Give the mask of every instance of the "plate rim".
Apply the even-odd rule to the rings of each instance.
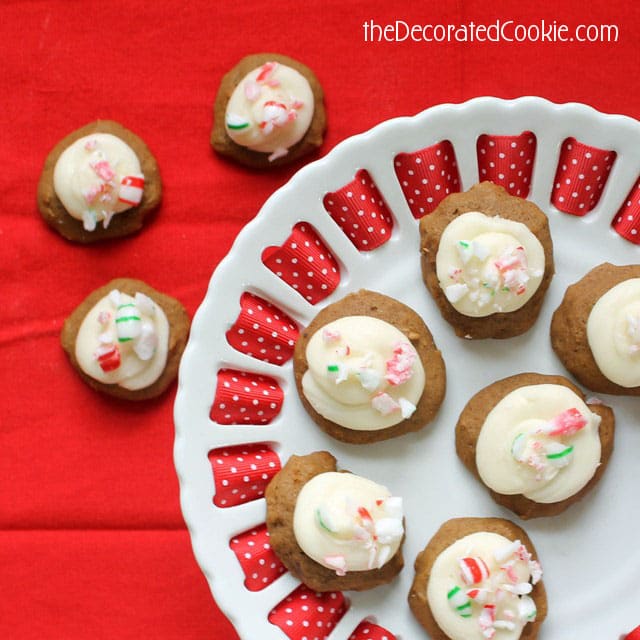
[[[175,437],[173,451],[174,462],[180,485],[180,503],[183,516],[188,529],[195,557],[208,582],[215,601],[234,626],[241,637],[248,637],[251,632],[239,618],[225,589],[217,589],[213,568],[205,561],[206,555],[202,547],[207,545],[200,539],[198,518],[195,512],[203,506],[191,504],[189,481],[185,470],[186,458],[185,440],[189,433],[184,405],[186,387],[194,351],[205,322],[214,289],[222,279],[229,276],[228,271],[239,248],[247,241],[269,216],[272,209],[286,194],[296,189],[311,175],[332,166],[336,158],[347,157],[352,148],[374,143],[377,138],[398,126],[417,126],[424,121],[446,114],[486,109],[522,109],[539,110],[548,114],[576,115],[591,121],[605,122],[640,137],[640,122],[626,115],[603,113],[588,105],[577,102],[555,103],[543,98],[531,96],[509,99],[484,96],[458,103],[445,103],[432,106],[412,116],[399,116],[384,121],[367,130],[349,137],[339,143],[325,155],[299,169],[290,179],[267,198],[254,218],[248,222],[238,234],[228,252],[213,271],[206,291],[193,319],[191,335],[180,364],[178,386],[174,406]],[[210,387],[209,397],[212,403],[215,389],[215,380],[207,382]],[[215,370],[219,369],[222,363],[213,354],[209,357],[216,362]],[[255,509],[248,507],[239,511],[253,516]],[[271,634],[262,633],[266,640]],[[314,309],[323,307],[323,302]],[[242,585],[245,594],[250,594]]]

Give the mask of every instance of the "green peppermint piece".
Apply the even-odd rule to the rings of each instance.
[[[321,509],[317,508],[319,509],[316,509],[316,518],[320,527],[326,531],[330,533],[335,533],[328,525],[323,519],[321,513]]]
[[[249,127],[250,126],[249,122],[234,114],[230,114],[227,119],[226,124],[227,128],[234,130],[241,130]]]
[[[555,460],[563,458],[571,454],[574,448],[572,445],[570,445],[557,452],[546,454],[546,458],[551,460]]]

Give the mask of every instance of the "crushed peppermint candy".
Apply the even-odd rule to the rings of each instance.
[[[492,639],[499,630],[512,631],[536,619],[536,606],[531,594],[533,587],[540,579],[542,572],[539,564],[532,557],[520,540],[516,540],[493,551],[493,558],[500,565],[498,570],[492,571],[482,557],[465,557],[458,560],[461,571],[460,577],[465,586],[450,585],[446,593],[448,602],[454,611],[463,618],[475,618],[483,638]],[[518,563],[525,564],[529,571],[530,581],[523,581],[516,568]]]
[[[444,290],[446,296],[450,303],[454,303],[459,302],[462,298],[468,294],[470,290],[467,284],[463,283],[458,283],[446,286]]]
[[[401,397],[398,401],[400,408],[401,413],[404,419],[410,418],[416,410],[416,405],[415,405],[405,398]]]
[[[339,331],[330,327],[325,327],[322,331],[322,338],[325,343],[331,343],[339,341],[341,339],[341,335]]]
[[[346,575],[347,567],[347,563],[345,557],[340,555],[333,556],[325,556],[324,561],[327,566],[335,570],[337,576],[342,576]]]
[[[394,347],[393,351],[393,355],[386,363],[386,374],[385,379],[391,384],[396,386],[408,381],[413,375],[413,367],[417,354],[411,344],[407,342],[401,342]]]
[[[570,408],[557,415],[538,431],[544,433],[550,436],[568,436],[573,435],[579,431],[587,425],[588,421],[577,408]]]
[[[527,465],[536,471],[535,480],[548,482],[555,477],[560,469],[567,466],[571,462],[574,452],[573,445],[558,441],[551,438],[569,437],[574,435],[588,425],[589,420],[575,407],[563,411],[541,426],[516,435],[511,446],[511,454],[517,462]]]
[[[340,514],[336,514],[335,522],[327,505],[321,505],[316,511],[316,522],[326,535],[338,538],[343,545],[346,541],[356,542],[368,552],[368,569],[380,568],[389,560],[393,547],[401,540],[404,534],[402,498],[390,496],[375,501],[375,518],[368,508],[362,505],[358,506],[351,500],[345,500],[347,520],[343,520]],[[324,564],[335,571],[338,576],[344,576],[349,569],[347,555],[331,554],[323,558]]]
[[[382,382],[382,378],[376,370],[372,368],[359,368],[356,374],[363,388],[370,392],[376,391]]]
[[[397,402],[387,393],[382,392],[377,394],[372,398],[371,403],[372,408],[385,416],[397,411],[401,411],[401,405]]]

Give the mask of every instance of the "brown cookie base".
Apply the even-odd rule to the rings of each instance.
[[[335,571],[322,566],[305,554],[296,541],[293,526],[293,519],[297,498],[303,486],[314,477],[322,473],[337,471],[336,460],[329,452],[323,451],[303,456],[292,455],[284,467],[271,481],[266,490],[267,516],[266,520],[271,546],[276,554],[290,572],[310,588],[319,592],[349,590],[361,591],[371,589],[391,581],[400,572],[404,565],[402,550],[404,539],[395,555],[380,569],[349,572],[343,576],[338,576]]]
[[[246,56],[236,66],[223,76],[214,104],[214,122],[210,142],[215,151],[224,156],[231,158],[239,163],[252,168],[265,169],[289,164],[314,151],[322,144],[324,132],[326,128],[326,116],[324,104],[324,92],[314,72],[307,66],[287,56],[273,53],[263,53]],[[314,97],[314,112],[309,128],[301,140],[290,148],[287,154],[272,161],[268,159],[270,154],[251,150],[236,143],[229,137],[225,126],[227,105],[234,90],[246,75],[263,64],[272,61],[288,66],[298,71],[308,81]]]
[[[448,195],[431,214],[422,218],[420,222],[421,246],[421,262],[423,278],[443,317],[453,328],[457,336],[469,339],[510,338],[526,332],[535,322],[540,312],[544,297],[554,273],[553,247],[547,217],[534,203],[508,194],[503,188],[489,182],[483,182],[474,186],[469,191]],[[486,317],[470,317],[459,313],[447,299],[439,283],[436,268],[436,258],[442,234],[449,223],[461,215],[473,211],[479,211],[490,216],[497,216],[525,224],[541,243],[544,250],[545,260],[545,270],[541,283],[532,298],[520,309],[507,313],[495,313]]]
[[[561,303],[552,316],[550,332],[552,347],[566,369],[584,386],[595,392],[617,395],[640,396],[640,386],[631,388],[623,387],[611,381],[602,374],[593,356],[587,337],[587,322],[593,306],[609,289],[626,280],[633,278],[640,278],[640,264],[620,266],[604,263],[594,268],[579,281],[568,287]]]
[[[500,380],[486,387],[473,396],[462,411],[456,426],[456,451],[466,468],[482,483],[476,464],[476,444],[487,415],[507,394],[523,386],[542,384],[553,384],[566,386],[585,401],[585,396],[579,388],[562,376],[546,375],[535,373],[523,373]],[[599,436],[601,445],[601,462],[592,478],[579,492],[562,501],[546,504],[536,502],[520,494],[506,495],[487,488],[495,502],[509,509],[524,519],[557,515],[585,496],[599,481],[607,466],[613,450],[615,423],[614,413],[611,408],[602,404],[589,404],[589,409],[600,416]]]
[[[435,416],[444,398],[446,386],[446,374],[444,361],[433,340],[431,333],[420,316],[410,308],[397,300],[376,292],[365,290],[360,290],[323,309],[300,335],[295,347],[293,362],[296,385],[301,400],[306,410],[320,428],[331,436],[341,441],[356,444],[366,444],[385,440],[419,430],[428,424]],[[306,348],[311,337],[325,325],[342,317],[356,315],[370,316],[387,322],[406,335],[418,353],[425,371],[425,389],[412,416],[388,428],[372,431],[348,429],[327,419],[315,411],[303,393],[302,379],[308,368],[306,357]]]
[[[190,324],[189,318],[184,308],[177,300],[154,289],[142,281],[126,278],[114,280],[94,291],[74,310],[64,323],[61,335],[61,344],[72,365],[79,375],[91,388],[108,395],[127,400],[146,400],[160,396],[177,376],[180,359],[186,345]],[[105,384],[90,377],[81,369],[75,354],[75,345],[78,331],[87,313],[114,288],[132,296],[137,292],[144,293],[162,308],[167,318],[170,329],[167,362],[164,370],[158,379],[148,387],[137,390],[129,390],[114,384]]]
[[[98,120],[84,126],[70,134],[60,141],[47,156],[38,185],[37,196],[38,207],[44,221],[64,237],[71,241],[86,244],[108,239],[122,237],[137,232],[143,225],[147,216],[159,206],[161,200],[162,186],[158,165],[154,157],[146,145],[139,137],[116,122],[107,120]],[[95,133],[105,133],[115,135],[132,148],[138,158],[145,181],[142,200],[138,205],[124,212],[114,215],[106,230],[99,221],[94,231],[85,231],[82,221],[72,217],[66,210],[55,192],[53,178],[56,163],[63,151],[78,139]]]
[[[479,532],[489,532],[498,534],[513,540],[520,539],[535,560],[539,560],[535,547],[524,530],[510,521],[499,518],[455,518],[444,523],[429,542],[424,550],[418,554],[414,565],[416,574],[408,598],[410,607],[414,615],[433,640],[450,640],[448,636],[441,630],[432,614],[427,598],[427,587],[433,565],[437,557],[447,548],[457,540],[471,534]],[[547,614],[547,598],[543,582],[539,581],[534,587],[530,595],[536,604],[537,616],[535,621],[524,626],[520,640],[534,640],[538,637],[539,629]]]

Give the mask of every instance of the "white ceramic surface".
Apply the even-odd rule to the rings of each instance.
[[[548,332],[550,318],[567,286],[603,260],[619,264],[640,262],[640,248],[622,239],[609,224],[640,173],[640,123],[627,117],[602,114],[579,104],[556,105],[535,97],[507,101],[484,97],[458,105],[440,105],[412,117],[396,118],[341,143],[324,158],[305,167],[266,201],[259,214],[239,235],[229,255],[218,265],[193,323],[190,339],[182,361],[175,410],[176,434],[174,456],[181,487],[181,504],[196,556],[218,603],[244,640],[286,640],[284,633],[267,621],[269,611],[298,585],[288,573],[259,593],[245,590],[242,570],[229,546],[230,537],[265,521],[264,499],[224,510],[213,506],[214,483],[207,453],[217,447],[252,442],[273,442],[284,464],[289,456],[327,448],[336,456],[341,467],[376,480],[405,498],[408,532],[404,549],[406,566],[400,577],[389,585],[364,593],[346,593],[351,607],[329,638],[345,640],[364,617],[371,616],[403,640],[427,638],[406,605],[414,557],[444,520],[458,516],[505,516],[524,526],[535,543],[544,567],[550,612],[540,634],[540,640],[616,638],[640,623],[640,548],[637,543],[640,514],[638,491],[640,484],[640,398],[602,397],[615,408],[617,423],[616,446],[610,466],[598,487],[582,502],[560,516],[523,522],[491,500],[486,490],[466,471],[455,454],[453,430],[458,414],[471,395],[491,381],[522,371],[566,373],[550,348]],[[556,272],[537,324],[526,335],[506,341],[466,341],[458,339],[442,319],[420,278],[417,221],[412,217],[393,170],[393,158],[399,151],[412,152],[448,138],[454,145],[464,190],[477,183],[476,140],[480,134],[518,134],[526,129],[536,133],[537,147],[530,198],[548,213],[555,246]],[[304,326],[320,308],[363,286],[380,291],[409,304],[423,316],[446,360],[448,380],[447,396],[436,420],[421,432],[372,446],[345,445],[326,436],[308,419],[296,395],[290,362],[281,367],[260,362],[231,349],[223,336],[238,314],[240,293],[249,290],[273,302]],[[314,308],[260,263],[263,247],[280,244],[299,220],[310,221],[340,261],[342,277],[338,290]],[[357,251],[321,205],[324,194],[348,183],[360,167],[368,170],[395,216],[392,240],[368,254]],[[598,206],[583,219],[561,213],[549,203],[561,142],[570,136],[597,147],[615,150],[619,154]],[[283,412],[268,426],[220,426],[209,419],[218,370],[224,366],[273,376],[285,390]]]

